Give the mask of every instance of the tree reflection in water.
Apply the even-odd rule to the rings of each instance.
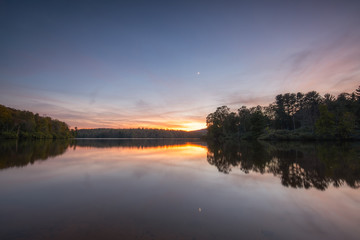
[[[336,187],[344,185],[344,183],[353,188],[359,188],[360,184],[360,145],[357,143],[336,143],[332,142],[322,143],[276,142],[278,143],[260,142],[245,142],[240,143],[228,142],[222,144],[208,143],[208,150],[207,159],[210,164],[216,166],[220,172],[227,174],[234,168],[239,167],[244,173],[254,172],[263,173],[271,173],[275,176],[279,176],[283,185],[287,187],[308,189],[313,187],[320,190],[326,190],[331,184]]]
[[[69,140],[43,140],[25,141],[9,140],[4,141],[0,141],[0,169],[4,169],[14,167],[23,167],[29,164],[33,164],[35,161],[48,159],[50,157],[54,157],[63,154],[69,146],[70,142]]]
[[[216,166],[220,172],[228,174],[234,168],[239,168],[246,173],[255,172],[263,174],[266,173],[271,173],[275,176],[280,177],[282,184],[287,187],[308,189],[313,188],[324,190],[328,188],[331,184],[336,187],[346,184],[353,188],[360,188],[360,144],[348,142],[346,143],[336,143],[332,142],[320,143],[280,142],[273,143],[256,141],[252,142],[245,141],[240,143],[228,142],[222,144],[208,143],[208,148],[207,161],[212,165]],[[200,145],[206,145],[204,142],[184,139],[152,139],[124,140],[104,139],[100,140],[94,139],[91,140],[81,139],[79,140],[58,140],[14,141],[0,141],[0,169],[4,169],[14,167],[23,167],[36,161],[43,160],[63,154],[68,148],[85,147],[108,148],[117,147],[142,149],[158,147],[163,148],[169,148],[179,146],[190,143]]]
[[[68,148],[76,149],[77,146],[81,147],[110,148],[116,147],[141,149],[146,148],[163,148],[181,146],[185,145],[189,143],[206,146],[206,143],[192,139],[117,139],[72,139],[54,140],[49,140],[20,141],[14,140],[0,140],[0,169],[12,168],[13,167],[23,167],[32,164],[36,161],[49,159],[47,158],[64,154]]]

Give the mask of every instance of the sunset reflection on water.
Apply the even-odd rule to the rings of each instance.
[[[360,163],[356,157],[359,150],[359,145],[347,145],[340,148],[318,145],[291,144],[269,145],[265,143],[244,143],[240,145],[212,146],[198,140],[116,140],[81,139],[71,142],[48,142],[6,143],[0,144],[1,158],[0,185],[1,239],[94,239],[105,238],[140,239],[237,239],[241,238],[272,239],[356,239],[360,232],[357,225],[360,220],[360,193],[357,187],[359,177],[357,170]],[[326,149],[336,151],[341,158],[341,166],[333,151],[333,158],[321,158],[328,155]]]

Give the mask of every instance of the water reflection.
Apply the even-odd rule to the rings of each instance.
[[[109,148],[116,147],[141,149],[146,148],[174,148],[179,146],[183,146],[189,144],[193,144],[201,146],[207,146],[205,142],[194,139],[78,139],[73,141],[74,147],[78,146],[83,147]]]
[[[160,149],[173,148],[171,149],[192,145],[202,147],[206,147],[205,142],[186,139],[72,139],[70,140],[44,140],[28,141],[6,140],[0,141],[0,169],[3,169],[15,167],[23,167],[38,161],[43,161],[49,158],[64,154],[68,148],[76,150],[77,147],[94,148],[111,148],[134,149]]]
[[[0,141],[0,169],[4,169],[14,167],[21,167],[25,166],[29,164],[33,164],[35,161],[48,159],[50,157],[54,157],[63,154],[69,146],[70,141],[64,140],[49,140],[27,141],[8,140],[6,141]]]
[[[79,139],[67,141],[0,142],[0,234],[0,239],[184,239],[326,239],[358,239],[360,216],[359,212],[360,192],[356,188],[359,184],[359,146],[355,144],[336,145],[330,143],[317,145],[294,143],[276,143],[244,142],[240,144],[208,145],[203,142],[191,140],[114,140]],[[281,185],[279,177],[285,186],[293,186],[286,188]],[[336,189],[331,185],[342,186]]]
[[[286,142],[271,143],[265,142],[247,142],[237,143],[229,142],[224,144],[208,144],[208,150],[207,159],[210,164],[216,166],[220,172],[227,174],[234,168],[239,168],[246,173],[252,172],[265,173],[271,173],[275,176],[279,176],[283,185],[287,187],[308,189],[313,187],[320,190],[326,190],[331,184],[336,187],[344,185],[344,183],[353,188],[359,188],[360,184],[360,145],[353,143],[324,143],[320,144],[310,143]]]
[[[331,185],[339,187],[345,184],[353,188],[360,188],[360,145],[356,143],[326,143],[318,144],[310,143],[288,142],[271,143],[267,142],[248,142],[244,141],[239,144],[231,142],[220,144],[209,143],[207,147],[207,160],[209,164],[216,166],[219,171],[226,174],[230,173],[232,169],[238,168],[245,173],[253,172],[262,174],[269,173],[280,178],[282,185],[287,187],[325,190]],[[100,139],[76,139],[78,140],[24,141],[0,141],[0,169],[16,167],[23,167],[36,161],[43,161],[49,158],[64,154],[67,149],[88,148],[113,148],[107,152],[108,156],[116,153],[118,147],[124,150],[152,150],[147,154],[152,154],[154,149],[164,149],[162,155],[174,156],[179,155],[196,156],[196,149],[206,148],[206,143],[199,141],[180,139]],[[184,149],[184,146],[197,146],[190,149],[185,153],[177,150]]]

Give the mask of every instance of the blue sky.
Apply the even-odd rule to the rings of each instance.
[[[0,1],[0,104],[43,114],[65,121],[72,127],[86,128],[103,127],[159,127],[185,129],[198,129],[204,127],[207,114],[214,111],[218,106],[227,105],[235,110],[243,105],[251,106],[270,104],[278,93],[316,90],[322,94],[328,93],[353,92],[360,83],[360,1]]]

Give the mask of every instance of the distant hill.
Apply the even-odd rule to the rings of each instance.
[[[206,129],[192,131],[172,130],[162,129],[142,128],[122,129],[100,128],[96,129],[81,129],[77,130],[76,136],[79,138],[199,138],[205,135],[207,131]]]
[[[195,134],[199,134],[201,136],[205,136],[207,133],[207,129],[205,129],[207,128],[198,130],[190,131]]]

